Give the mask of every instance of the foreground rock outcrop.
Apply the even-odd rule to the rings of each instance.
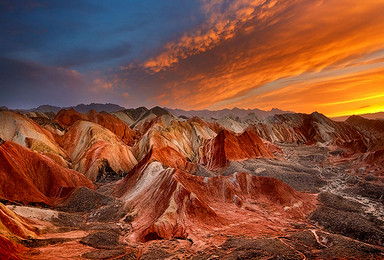
[[[90,188],[94,188],[93,183],[83,175],[75,171],[63,168],[50,159],[36,152],[30,150],[15,143],[7,141],[0,146],[0,177],[2,181],[0,183],[0,198],[25,204],[37,204],[54,205],[55,202],[65,197],[78,186],[85,186]]]
[[[0,259],[24,259],[23,255],[28,253],[31,250],[17,243],[18,242],[23,239],[28,239],[35,238],[39,235],[39,230],[32,225],[27,223],[24,219],[16,214],[1,203],[0,204]]]
[[[60,164],[67,166],[69,158],[65,150],[61,148],[59,144],[56,141],[54,134],[40,126],[32,120],[28,118],[23,115],[19,114],[9,111],[0,111],[0,137],[5,140],[14,142],[50,157]]]
[[[128,176],[117,185],[116,195],[126,202],[126,206],[132,210],[127,217],[134,219],[132,223],[134,231],[126,238],[132,241],[147,241],[156,239],[189,238],[200,242],[203,234],[196,231],[205,229],[204,234],[213,233],[217,230],[230,234],[247,233],[246,227],[253,231],[262,226],[274,225],[274,230],[289,226],[290,219],[304,219],[307,213],[314,208],[315,197],[295,191],[287,185],[273,178],[252,176],[244,173],[236,173],[230,176],[204,177],[195,176],[182,171],[164,167],[160,162],[153,162],[144,166],[132,176]],[[278,223],[273,224],[269,219],[280,214]],[[262,221],[260,222],[245,221],[249,217]],[[267,219],[266,214],[271,214]],[[244,220],[244,225],[240,224]]]

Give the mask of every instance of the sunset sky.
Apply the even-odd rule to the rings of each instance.
[[[30,108],[45,104],[60,106],[69,106],[81,103],[102,102],[114,103],[127,107],[156,106],[187,109],[258,108],[266,110],[273,108],[308,113],[316,111],[332,116],[336,116],[384,111],[384,0],[378,0],[266,0],[177,0],[43,1],[17,1],[0,1],[0,104],[12,108]]]

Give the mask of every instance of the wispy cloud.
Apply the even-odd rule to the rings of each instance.
[[[251,20],[254,20],[254,22],[265,21],[272,15],[275,10],[273,8],[277,1],[257,0],[244,0],[236,1],[214,0],[202,0],[201,10],[205,15],[206,19],[201,25],[188,32],[184,33],[181,37],[174,41],[171,41],[166,44],[160,54],[144,62],[141,66],[154,72],[158,72],[168,68],[182,60],[194,55],[207,51],[213,48],[223,41],[233,38],[238,27]]]
[[[129,2],[123,1],[117,6],[99,5],[106,11],[98,12],[96,8],[92,16],[80,16],[75,21],[77,25],[70,24],[71,19],[64,18],[87,9],[87,5],[73,7],[70,12],[55,7],[25,6],[26,14],[9,15],[10,10],[24,9],[21,1],[21,7],[10,5],[2,19],[4,28],[0,29],[2,50],[0,56],[7,57],[2,59],[1,86],[18,105],[21,99],[33,98],[35,103],[44,103],[51,98],[54,103],[77,102],[84,102],[95,97],[128,106],[148,106],[159,105],[189,109],[237,107],[269,109],[273,107],[310,113],[314,110],[333,115],[358,109],[378,109],[383,100],[381,96],[383,83],[378,72],[384,67],[384,21],[382,17],[384,6],[383,0],[366,0],[363,5],[359,0],[294,0],[290,1],[270,0],[206,0],[192,1],[168,0],[163,2],[142,2],[132,9]],[[36,35],[31,33],[12,34],[4,29],[20,31],[33,31],[47,29],[46,33]],[[45,22],[53,17],[46,11],[55,10],[58,15],[52,24]],[[130,10],[128,15],[117,7],[121,5]]]
[[[380,17],[384,10],[384,2],[376,0],[367,1],[363,6],[358,0],[332,0],[328,1],[297,0],[290,1],[204,1],[202,7],[206,14],[206,21],[197,28],[166,44],[161,52],[137,67],[133,66],[119,74],[115,84],[123,83],[135,88],[151,89],[149,99],[163,104],[190,109],[195,109],[211,107],[220,108],[218,104],[224,104],[228,107],[237,106],[254,108],[260,106],[260,98],[253,96],[254,102],[247,100],[249,92],[277,81],[287,81],[291,78],[314,74],[320,75],[325,72],[339,71],[343,69],[346,77],[352,72],[349,68],[371,64],[378,64],[384,55],[381,55],[384,45],[384,20]],[[281,95],[281,102],[270,103],[270,107],[283,106],[292,102]],[[282,84],[265,89],[266,93],[285,86]],[[347,97],[340,94],[335,102],[343,102]],[[238,100],[231,104],[230,100]],[[318,103],[313,99],[314,106]],[[282,107],[286,109],[293,109],[289,107]]]

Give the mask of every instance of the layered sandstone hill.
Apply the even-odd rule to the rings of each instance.
[[[103,175],[108,174],[119,174],[127,173],[138,163],[132,152],[130,147],[123,143],[121,139],[112,132],[98,124],[87,121],[77,121],[68,128],[68,132],[62,136],[60,142],[62,146],[68,153],[71,159],[74,169],[84,174],[91,180],[95,181]]]
[[[73,109],[67,110],[62,110],[58,113],[54,119],[54,121],[58,122],[63,128],[67,128],[72,125],[77,121],[85,120],[93,122],[98,124],[108,129],[119,137],[126,144],[131,146],[134,142],[134,138],[135,134],[133,130],[122,121],[118,118],[108,113],[104,112],[99,113],[93,110],[90,111],[86,114],[82,114]]]
[[[31,149],[46,155],[50,157],[60,164],[63,165],[68,165],[69,158],[65,150],[62,149],[57,143],[52,133],[42,127],[36,123],[32,120],[28,118],[23,115],[19,114],[9,111],[0,111],[0,137],[5,140],[14,142]]]
[[[77,121],[80,120],[87,120],[86,116],[85,115],[78,112],[72,108],[72,109],[65,110],[65,109],[59,111],[55,117],[54,120],[60,124],[63,128],[67,128]]]
[[[168,167],[182,170],[186,171],[190,173],[195,173],[197,169],[197,165],[189,161],[179,152],[173,148],[168,146],[158,148],[151,148],[150,150],[134,168],[129,172],[128,176],[134,175],[138,171],[145,165],[152,162],[161,162],[164,166]]]
[[[30,150],[18,144],[7,141],[0,146],[0,180],[0,197],[7,200],[18,202],[25,204],[39,204],[54,205],[56,201],[62,199],[77,187],[81,186],[85,186],[90,188],[94,187],[91,181],[81,174],[72,170],[66,169],[59,165],[49,158],[36,152]]]
[[[11,210],[4,205],[5,204],[0,203],[0,235],[9,239],[14,240],[18,238],[36,238],[39,232],[37,228],[33,226],[24,219],[16,214]]]
[[[131,241],[147,241],[156,239],[188,238],[201,242],[201,237],[216,230],[228,234],[247,234],[246,228],[251,228],[253,232],[262,226],[263,231],[268,225],[273,225],[275,231],[285,227],[292,218],[301,219],[313,208],[314,197],[295,191],[287,185],[273,178],[258,177],[243,173],[238,173],[228,176],[219,176],[210,178],[191,175],[186,172],[164,167],[160,162],[153,162],[145,165],[132,175],[128,176],[117,185],[116,195],[126,202],[126,207],[133,209],[126,218],[134,218],[132,223],[133,232],[126,238]],[[248,218],[259,219],[259,222],[250,223]],[[270,221],[279,214],[279,221]],[[267,213],[272,215],[265,219]]]
[[[216,134],[211,126],[203,121],[192,120],[182,121],[168,115],[164,115],[154,119],[143,125],[140,130],[143,134],[141,138],[135,146],[135,154],[139,161],[152,149],[155,148],[171,147],[187,159],[194,162],[197,162],[200,155],[199,150],[204,141],[213,138]]]
[[[145,107],[138,107],[140,108],[135,108],[123,110],[111,113],[120,119],[125,123],[130,126],[132,126],[144,116],[149,110]]]
[[[239,135],[234,134],[226,130],[222,130],[216,137],[206,142],[202,150],[202,156],[200,162],[205,165],[211,170],[223,168],[231,161],[236,161],[245,159],[262,157],[271,158],[273,157],[273,151],[266,145],[264,143],[257,134],[251,131],[246,131]]]
[[[156,118],[164,115],[173,116],[169,111],[163,108],[157,106],[150,109],[143,107],[128,109],[112,113],[114,115],[119,118],[125,123],[131,127],[134,128],[141,128],[143,124],[147,123],[152,120]]]
[[[354,151],[361,152],[365,152],[367,148],[367,140],[363,133],[354,127],[342,122],[336,122],[319,113],[315,112],[311,114],[287,114],[277,115],[268,118],[264,121],[250,126],[250,130],[256,131],[261,137],[271,142],[290,143],[294,143],[312,145],[319,143],[325,145],[334,145],[352,149]]]

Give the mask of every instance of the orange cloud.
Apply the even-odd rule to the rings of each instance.
[[[150,99],[185,109],[220,108],[237,106],[251,108],[259,107],[264,108],[277,107],[306,113],[317,108],[325,113],[335,115],[344,111],[347,104],[351,104],[350,110],[377,102],[380,98],[373,98],[380,89],[380,78],[375,73],[374,87],[368,87],[362,77],[358,78],[360,85],[353,86],[351,81],[330,81],[330,79],[353,78],[359,73],[367,74],[383,66],[384,51],[384,21],[381,16],[384,11],[384,2],[380,0],[367,0],[362,5],[360,1],[351,0],[241,1],[203,1],[203,8],[208,20],[199,27],[168,43],[160,54],[144,62],[143,67],[132,69],[126,74],[121,75],[120,81],[129,84],[133,82],[149,93],[148,99],[154,96],[166,95],[166,99]],[[362,98],[357,86],[365,86],[364,94],[367,99],[356,102],[345,101]],[[333,109],[327,109],[325,105],[321,106],[328,97],[334,102],[346,102],[337,104],[328,104]],[[322,85],[323,92],[317,89],[317,85],[322,83],[330,85]],[[342,95],[342,89],[351,93]],[[287,86],[293,94],[285,92]],[[296,101],[306,103],[300,107]],[[302,86],[306,86],[306,91],[302,92]],[[152,73],[146,73],[149,68]],[[318,78],[315,83],[312,78]]]
[[[173,65],[181,60],[208,50],[212,49],[223,40],[227,40],[233,37],[238,26],[250,20],[257,18],[257,20],[265,19],[268,14],[267,10],[272,8],[277,1],[255,0],[242,0],[229,2],[221,0],[202,0],[202,11],[208,18],[205,23],[191,31],[186,33],[180,38],[175,41],[168,42],[164,48],[163,52],[157,56],[151,58],[142,64],[144,68],[149,69],[154,72],[158,72]],[[222,6],[229,4],[225,8]],[[255,12],[257,8],[259,12]]]

